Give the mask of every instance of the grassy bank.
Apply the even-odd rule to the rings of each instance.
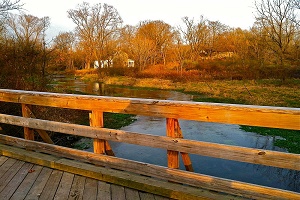
[[[168,80],[148,78],[138,79],[130,77],[106,77],[100,80],[100,81],[110,85],[115,85],[131,87],[139,87],[181,91],[185,93],[196,94],[200,95],[202,97],[194,100],[198,101],[232,103],[236,103],[254,105],[274,106],[291,107],[300,107],[300,103],[299,99],[300,95],[300,79],[291,79],[283,81],[275,79],[257,80],[223,80],[196,82],[173,82]],[[82,77],[85,81],[93,81],[98,80],[96,75],[92,74],[88,74]]]

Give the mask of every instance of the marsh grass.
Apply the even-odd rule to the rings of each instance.
[[[294,130],[277,129],[273,128],[256,127],[250,126],[242,126],[239,128],[247,132],[252,132],[257,133],[261,135],[268,136],[274,136],[275,141],[274,144],[276,146],[287,149],[289,153],[293,153],[300,154],[300,131]]]
[[[233,103],[255,105],[289,107],[300,107],[300,103],[299,99],[300,95],[300,80],[296,79],[292,79],[284,81],[274,79],[253,81],[255,80],[237,80],[227,81],[223,80],[211,81],[185,82],[173,82],[169,80],[150,78],[137,79],[129,77],[108,77],[104,79],[104,84],[114,85],[118,85],[132,87],[150,88],[151,89],[155,88],[159,89],[180,91],[185,93],[196,94],[204,97],[193,100],[198,101],[225,103]]]

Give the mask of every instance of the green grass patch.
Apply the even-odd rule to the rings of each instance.
[[[213,97],[195,97],[194,96],[193,101],[200,102],[205,102],[216,103],[220,103],[237,104],[245,104],[245,101],[232,99],[231,98],[227,98]]]
[[[300,131],[295,130],[291,130],[272,128],[259,127],[249,126],[240,126],[240,129],[245,131],[248,132],[252,132],[257,133],[261,135],[268,136],[277,136],[275,139],[274,145],[278,147],[287,149],[289,153],[293,153],[300,154]]]
[[[135,121],[135,115],[128,114],[114,113],[104,113],[104,128],[119,129],[122,127],[129,125]]]

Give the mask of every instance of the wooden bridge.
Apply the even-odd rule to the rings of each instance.
[[[1,134],[0,139],[0,199],[42,199],[157,199],[300,199],[300,193],[205,175],[193,172],[193,168],[189,154],[194,154],[286,169],[300,170],[300,155],[274,151],[242,147],[184,139],[180,127],[178,119],[194,120],[201,121],[300,130],[300,108],[291,108],[207,103],[111,97],[49,93],[0,89],[0,102],[8,102],[18,104],[22,107],[22,116],[16,116],[5,114],[0,114],[0,123],[24,127],[24,139]],[[103,128],[103,112],[123,113],[166,118],[166,136],[158,136]],[[159,166],[115,157],[108,141],[114,141],[151,147],[167,149],[168,167]],[[90,126],[87,126],[37,119],[31,109],[31,105],[84,110],[90,111]],[[54,144],[47,131],[93,138],[94,153],[59,146]],[[179,158],[181,154],[186,170],[179,170]],[[39,134],[44,142],[34,141],[34,134]]]

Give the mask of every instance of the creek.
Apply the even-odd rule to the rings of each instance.
[[[300,192],[300,171],[291,170],[227,160],[195,155],[190,155],[195,172],[208,175],[245,182],[272,187],[293,191]],[[183,120],[179,120],[184,138],[193,140],[218,143],[246,147],[286,152],[287,150],[274,146],[275,136],[263,136],[256,133],[242,131],[239,125],[234,125],[193,121]],[[126,87],[106,85],[102,83],[86,83],[79,79],[74,77],[56,76],[53,80],[57,83],[52,86],[59,87],[69,90],[104,96],[112,96],[136,98],[143,98],[160,99],[184,101],[192,101],[195,96],[175,91],[128,88]],[[136,145],[114,142],[110,142],[112,149],[117,157],[129,159],[163,166],[167,166],[167,161],[166,150],[140,146]],[[136,121],[128,126],[121,128],[123,130],[148,134],[166,136],[166,120],[162,118],[158,118],[143,116],[136,116]],[[185,169],[181,159],[180,169]],[[86,150],[92,152],[92,146]]]

